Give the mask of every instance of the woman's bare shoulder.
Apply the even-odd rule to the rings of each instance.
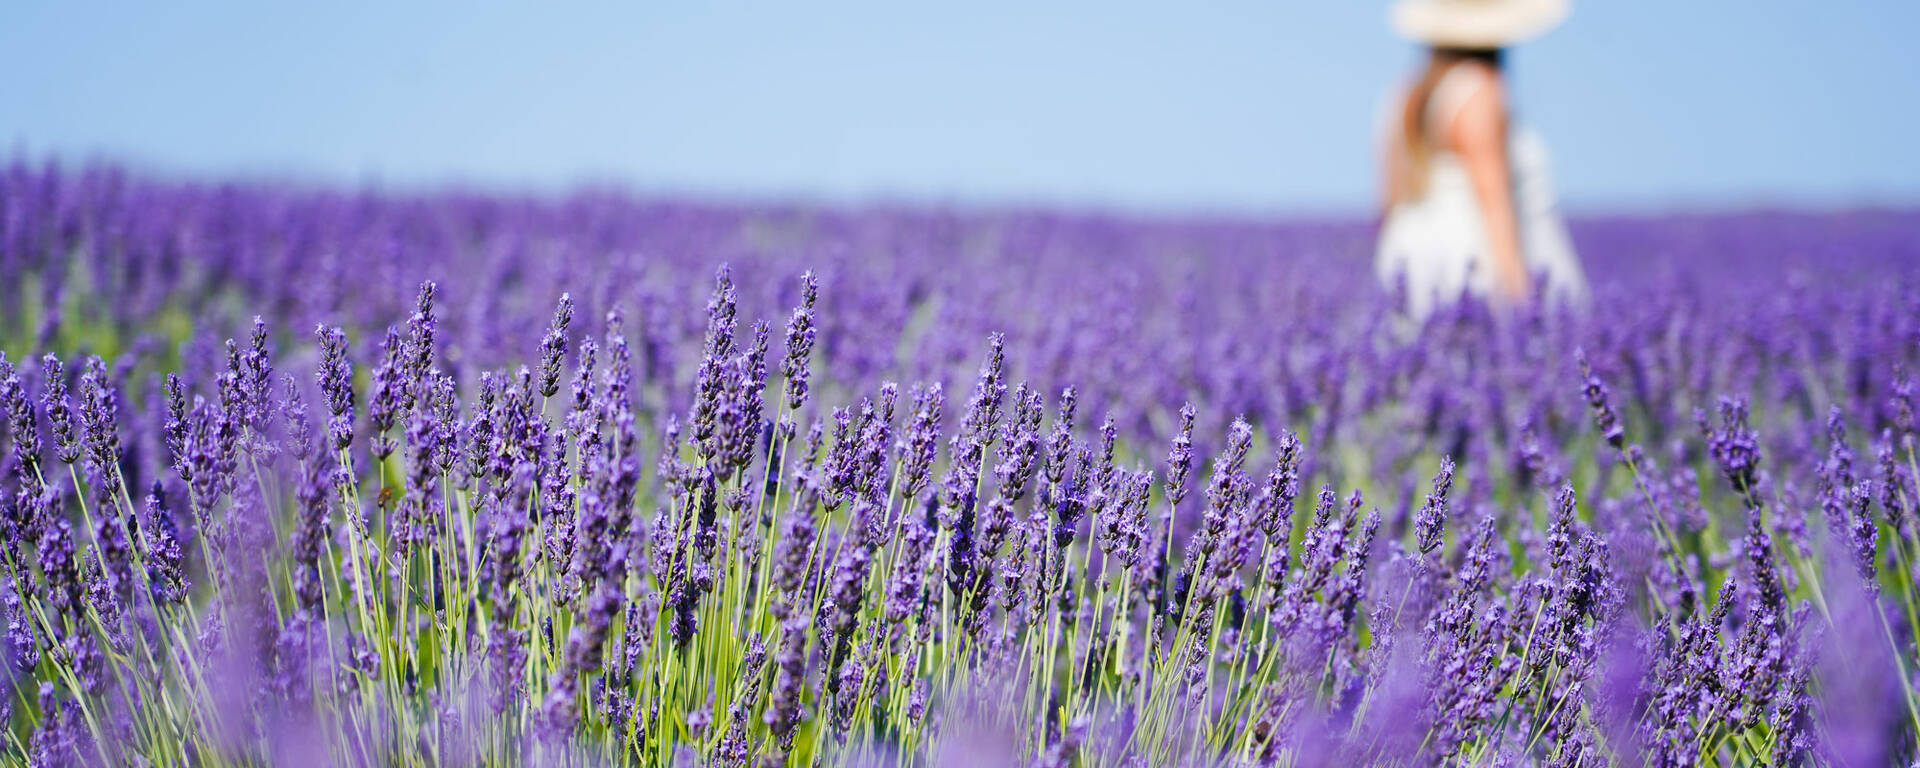
[[[1478,147],[1496,149],[1504,143],[1506,112],[1505,95],[1498,74],[1487,66],[1475,63],[1458,64],[1458,79],[1442,85],[1453,85],[1446,95],[1443,128],[1446,143],[1458,150],[1471,150]],[[1455,77],[1454,72],[1448,72],[1449,77]]]
[[[1478,61],[1464,61],[1451,66],[1435,87],[1432,98],[1433,105],[1440,115],[1453,116],[1480,97],[1489,96],[1496,105],[1505,102],[1500,75],[1494,68]]]

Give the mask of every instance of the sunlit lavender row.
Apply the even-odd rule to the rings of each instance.
[[[1369,229],[1356,224],[1126,219],[1091,215],[699,206],[587,193],[557,200],[205,186],[15,163],[0,182],[0,521],[5,531],[6,758],[38,765],[1555,765],[1908,765],[1920,727],[1914,370],[1920,346],[1920,215],[1896,212],[1592,220],[1574,226],[1596,292],[1587,310],[1454,308],[1415,321],[1368,274]]]

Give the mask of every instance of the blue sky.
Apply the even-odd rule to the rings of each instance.
[[[111,158],[175,176],[265,177],[411,188],[458,184],[545,192],[588,181],[714,197],[1067,205],[1165,211],[1364,211],[1373,201],[1372,124],[1379,95],[1408,71],[1417,52],[1385,29],[1385,2],[1367,0],[1174,3],[1110,2],[642,2],[601,4],[254,3],[185,1],[164,3],[33,2],[10,9],[0,40],[0,140],[37,157]],[[1592,209],[1920,202],[1920,3],[1897,0],[1815,3],[1804,0],[1586,0],[1562,29],[1513,53],[1517,105],[1555,148],[1558,180],[1570,207]]]

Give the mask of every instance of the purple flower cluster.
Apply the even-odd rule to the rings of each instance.
[[[195,186],[15,164],[0,182],[0,488],[0,661],[17,684],[4,698],[5,760],[36,764],[921,764],[953,758],[1044,765],[1882,765],[1911,763],[1920,731],[1920,556],[1912,380],[1920,355],[1920,217],[1896,212],[1582,222],[1575,233],[1603,281],[1592,315],[1457,305],[1415,322],[1367,285],[1364,228],[1336,223],[1157,222],[1015,213],[846,212],[642,203],[603,193],[546,201]]]

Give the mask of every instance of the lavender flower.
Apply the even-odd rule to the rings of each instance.
[[[172,514],[166,507],[163,487],[156,481],[144,501],[141,528],[143,535],[142,549],[150,577],[149,586],[152,599],[159,605],[175,605],[185,599],[191,586],[185,570],[185,559],[178,526]]]
[[[102,493],[110,500],[120,495],[121,485],[119,466],[119,439],[117,422],[119,407],[118,396],[113,390],[104,361],[95,355],[87,359],[80,381],[81,391],[81,406],[78,412],[82,435],[81,439],[90,474],[103,484]]]
[[[1046,457],[1045,462],[1047,483],[1050,488],[1059,488],[1066,470],[1072,446],[1071,430],[1077,403],[1077,394],[1071,386],[1062,391],[1059,401],[1058,413],[1046,442]]]
[[[1366,233],[1348,225],[744,208],[582,194],[558,200],[182,184],[103,167],[15,163],[0,172],[0,315],[25,330],[0,362],[0,610],[7,628],[0,660],[31,696],[0,702],[19,761],[50,764],[287,763],[323,753],[340,763],[711,764],[994,762],[1057,765],[1500,765],[1885,764],[1912,758],[1910,585],[1915,581],[1912,369],[1920,360],[1914,224],[1898,213],[1590,222],[1581,233],[1602,312],[1490,312],[1467,301],[1408,322],[1349,251]],[[1793,278],[1811,243],[1822,244],[1822,281]],[[979,372],[949,415],[945,393],[960,369]],[[1272,440],[1271,465],[1251,468],[1257,424]],[[605,326],[581,337],[572,312],[592,310]],[[367,360],[351,360],[351,329],[367,329]],[[1684,249],[1683,271],[1645,267]],[[1193,429],[1221,430],[1203,451]]]
[[[913,413],[900,447],[900,474],[903,497],[910,500],[917,498],[925,490],[935,458],[938,443],[940,418],[944,403],[944,396],[939,383],[925,388],[917,386],[912,390]]]
[[[20,378],[14,366],[0,352],[0,406],[5,409],[8,428],[13,441],[14,455],[18,458],[26,474],[32,474],[37,468],[42,447],[39,426],[35,417],[33,404],[26,394]]]
[[[1443,457],[1440,469],[1433,481],[1432,490],[1414,516],[1416,549],[1423,555],[1431,554],[1440,547],[1446,515],[1447,496],[1452,486],[1455,467],[1452,457]]]
[[[347,342],[345,334],[339,327],[316,326],[316,338],[322,353],[321,361],[315,372],[316,382],[326,403],[329,416],[327,424],[331,444],[336,451],[345,451],[351,444],[354,436],[353,429],[355,395],[352,387],[353,369],[347,354]]]
[[[1603,439],[1617,450],[1624,448],[1624,430],[1611,404],[1607,387],[1593,373],[1584,349],[1577,349],[1575,355],[1583,380],[1583,392]]]
[[[566,353],[566,334],[572,318],[573,300],[570,294],[562,294],[547,333],[541,340],[539,359],[539,393],[544,398],[551,398],[559,391],[562,363]]]
[[[1706,437],[1711,455],[1733,486],[1744,495],[1752,497],[1757,470],[1759,449],[1757,435],[1747,427],[1747,404],[1742,398],[1722,397],[1719,403],[1721,427],[1715,428],[1709,425],[1703,412],[1696,410],[1694,418],[1702,433]]]
[[[1890,430],[1885,430],[1876,446],[1876,459],[1880,474],[1878,486],[1882,508],[1896,538],[1906,537],[1907,533],[1907,519],[1911,494],[1912,482],[1896,460]]]
[[[775,677],[763,719],[783,753],[791,749],[794,732],[803,717],[801,706],[805,676],[807,634],[804,616],[792,616],[782,622],[780,648],[775,658]]]
[[[257,433],[264,433],[271,418],[270,406],[273,378],[273,369],[267,345],[267,331],[264,319],[256,315],[253,319],[247,350],[239,354],[229,340],[231,385],[238,387],[238,394],[230,402],[238,402],[246,424]]]
[[[407,320],[408,331],[404,347],[401,347],[399,361],[401,386],[398,394],[402,409],[412,411],[422,401],[431,396],[430,388],[433,378],[428,374],[433,370],[438,323],[433,304],[438,284],[430,280],[420,285],[413,314]]]
[[[403,367],[404,353],[397,330],[389,325],[386,332],[381,360],[371,372],[371,391],[368,397],[368,419],[372,430],[371,451],[376,460],[383,460],[391,454],[395,446],[388,435],[396,425],[398,419],[406,407],[403,402],[408,385]]]
[[[1006,392],[1004,377],[1004,339],[999,333],[989,337],[989,354],[980,371],[957,434],[950,440],[951,463],[942,484],[942,494],[948,510],[970,507],[980,475],[984,451],[992,444],[994,428],[998,424]],[[954,515],[950,512],[943,520],[943,525],[954,526]]]
[[[736,299],[729,268],[722,264],[716,276],[716,288],[708,306],[708,323],[702,359],[697,370],[693,407],[688,420],[695,444],[708,456],[718,456],[718,448],[715,438],[719,428],[718,414],[724,403],[727,361],[733,352]]]
[[[1166,492],[1170,508],[1177,508],[1188,492],[1187,483],[1193,460],[1192,433],[1196,410],[1192,403],[1185,403],[1180,410],[1180,424],[1167,456],[1167,483]]]
[[[805,403],[808,396],[810,375],[810,357],[816,337],[814,314],[819,282],[811,270],[801,277],[803,287],[801,305],[795,308],[787,326],[786,353],[782,363],[781,372],[784,382],[784,395],[787,409],[796,411]]]
[[[1013,393],[1013,409],[1011,417],[1002,428],[1000,436],[999,461],[994,468],[999,487],[999,494],[1013,503],[1019,502],[1025,495],[1035,473],[1039,468],[1041,441],[1038,431],[1043,409],[1042,398],[1022,384]],[[1053,467],[1048,467],[1049,474],[1053,474]]]
[[[82,450],[81,439],[74,422],[74,413],[61,361],[53,355],[49,354],[42,358],[42,373],[43,383],[42,407],[47,417],[54,440],[56,455],[62,463],[70,465],[78,461]]]

